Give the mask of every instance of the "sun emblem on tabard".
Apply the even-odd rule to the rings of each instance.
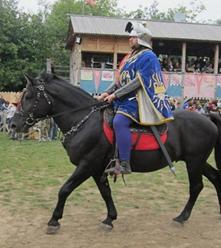
[[[130,76],[129,71],[126,70],[122,72],[120,76],[120,85],[123,86],[129,83],[131,79]]]
[[[165,87],[160,75],[157,73],[156,73],[152,75],[151,81],[154,88],[155,95],[156,94],[161,94],[165,93]]]

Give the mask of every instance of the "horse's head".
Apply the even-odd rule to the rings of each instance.
[[[28,76],[25,76],[27,83],[22,95],[21,100],[17,108],[17,110],[12,120],[11,124],[11,128],[13,128],[18,132],[25,132],[37,122],[42,119],[46,117],[50,114],[52,107],[52,103],[49,96],[46,91],[46,84],[43,79],[39,78],[37,78],[33,79]]]

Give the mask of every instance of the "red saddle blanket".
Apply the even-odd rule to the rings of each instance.
[[[156,150],[160,148],[158,143],[156,139],[152,133],[140,133],[132,131],[132,149],[135,150]],[[109,142],[109,143],[113,144],[114,140],[114,134],[113,129],[109,126],[107,122],[104,121],[103,124],[103,129],[106,137]],[[167,129],[165,132],[160,135],[162,143],[164,144],[166,142],[167,138]]]

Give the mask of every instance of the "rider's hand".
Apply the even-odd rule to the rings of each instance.
[[[112,94],[107,96],[107,97],[104,98],[104,101],[108,101],[110,104],[116,97],[114,93],[112,93]]]
[[[104,101],[105,98],[109,96],[109,94],[105,92],[103,93],[99,96],[94,97],[99,101]]]

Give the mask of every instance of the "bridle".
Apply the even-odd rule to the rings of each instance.
[[[46,100],[49,106],[50,105],[51,107],[52,103],[49,98],[46,92],[45,91],[45,86],[43,81],[41,80],[40,79],[40,84],[36,86],[32,86],[37,89],[37,94],[36,99],[34,103],[31,111],[25,113],[25,112],[23,109],[22,104],[20,106],[19,110],[22,117],[26,117],[25,124],[30,127],[32,126],[39,121],[42,120],[49,118],[51,117],[48,115],[42,118],[34,118],[34,113],[40,101],[41,96],[43,96]],[[22,96],[21,99],[21,104],[24,96],[26,91],[24,91]]]
[[[65,141],[66,137],[72,134],[77,132],[86,121],[90,118],[92,114],[101,110],[108,107],[111,103],[103,102],[96,102],[95,104],[91,104],[80,108],[66,111],[53,115],[46,115],[45,117],[39,118],[34,118],[34,113],[37,108],[40,101],[42,95],[45,98],[47,103],[52,107],[52,103],[49,98],[45,90],[45,84],[43,80],[39,80],[40,85],[39,83],[37,86],[32,86],[37,89],[37,95],[31,111],[25,113],[25,112],[22,107],[22,103],[19,110],[22,117],[26,117],[25,124],[30,127],[32,126],[39,121],[42,120],[55,117],[60,116],[65,113],[69,112],[76,112],[80,111],[84,109],[91,108],[91,111],[85,116],[75,125],[71,127],[68,131],[63,134],[63,138],[60,140],[63,142]],[[25,94],[25,90],[21,98],[21,104],[23,98]]]

